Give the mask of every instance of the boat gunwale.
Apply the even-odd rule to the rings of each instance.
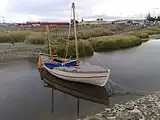
[[[108,73],[109,69],[108,69],[105,71],[78,71],[72,70],[74,71],[70,71],[58,69],[55,69],[59,67],[54,67],[53,69],[60,71],[71,73],[77,73],[82,74],[80,73],[86,74],[90,74],[103,73]],[[45,65],[46,62],[42,63]],[[61,67],[63,67],[62,65]],[[47,67],[47,66],[46,65],[46,67]],[[48,69],[49,69],[49,68],[48,67]],[[51,68],[51,70],[52,70],[52,69]]]
[[[108,69],[107,71],[74,71],[76,70],[72,71],[62,70],[54,68],[52,69],[54,69],[65,72],[74,73],[81,73],[86,74],[91,73],[89,74],[102,73],[108,73]]]
[[[56,73],[48,68],[48,71],[57,75],[65,77],[76,78],[107,78],[108,75],[104,76],[92,76],[88,77],[90,76],[86,77],[88,76],[84,77],[76,76],[72,76],[64,75]]]
[[[51,57],[55,57],[53,58],[62,62],[67,62],[69,59],[64,58],[60,57],[56,56],[58,55],[54,55]],[[51,55],[43,53],[39,53],[40,56],[50,57],[52,56]]]

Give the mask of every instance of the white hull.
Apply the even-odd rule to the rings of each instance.
[[[82,72],[78,72],[66,71],[54,69],[50,69],[44,65],[44,68],[50,73],[55,76],[64,80],[66,80],[70,81],[83,83],[96,85],[99,86],[104,86],[107,82],[109,78],[110,74],[110,70],[108,68],[108,71],[100,73],[92,73]]]

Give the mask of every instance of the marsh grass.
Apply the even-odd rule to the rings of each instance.
[[[94,54],[93,53],[89,45],[88,46],[88,41],[95,51],[96,50],[101,50],[105,51],[133,47],[141,44],[142,42],[141,38],[142,39],[148,39],[149,35],[160,34],[160,26],[155,26],[143,28],[139,29],[130,27],[130,31],[129,28],[125,26],[115,25],[109,25],[107,26],[88,26],[84,29],[77,28],[77,35],[80,42],[78,42],[79,50],[79,55],[82,56],[85,54],[86,56],[90,55]],[[0,43],[3,43],[10,42],[13,40],[16,42],[24,42],[28,44],[43,44],[47,43],[46,39],[46,35],[44,31],[23,30],[21,31],[9,31],[5,30],[7,31],[0,31]],[[57,29],[52,29],[48,36],[51,41],[54,48],[54,53],[59,55],[61,56],[65,56],[66,47],[66,43],[68,36],[67,28],[60,28],[59,30]],[[71,36],[69,42],[68,52],[68,56],[75,56],[75,45],[73,39],[74,41],[73,31],[71,31]]]

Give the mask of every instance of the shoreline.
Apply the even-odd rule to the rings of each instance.
[[[19,60],[23,59],[21,60],[28,58],[36,58],[38,54],[41,51],[45,51],[43,52],[47,53],[45,50],[44,45],[39,45],[27,44],[23,43],[19,44],[20,43],[15,43],[15,45],[14,46],[9,43],[0,43],[0,62],[2,62],[12,60]],[[110,49],[108,50],[101,48],[93,50],[96,52],[107,52],[120,50],[132,48],[140,46],[142,44],[144,43],[142,43],[131,47],[127,47],[118,49]],[[88,57],[93,56],[93,52],[91,54],[89,51],[89,54],[86,54],[85,57]],[[80,55],[80,57],[84,58],[84,55]],[[73,56],[74,58],[74,55]]]
[[[21,43],[21,44],[16,43],[15,45],[12,45],[8,43],[0,43],[0,62],[6,62],[12,60],[14,61],[19,60],[25,60],[29,58],[36,58],[37,54],[41,51],[42,48],[43,50],[43,46],[41,45],[33,45]]]
[[[24,43],[15,43],[15,45],[11,45],[10,43],[0,43],[0,53],[1,57],[0,58],[0,62],[5,56],[5,58],[9,58],[9,59],[13,57],[13,55],[16,59],[23,58],[31,57],[35,58],[37,56],[38,52],[43,51],[46,53],[48,53],[47,52],[46,48],[44,44],[27,44],[23,42]],[[112,44],[111,47],[107,48],[102,46],[96,48],[93,44],[93,47],[94,51],[97,52],[108,52],[120,50],[127,49],[131,48],[138,47],[144,43],[148,42],[149,40],[153,38],[154,39],[158,39],[160,35],[160,34],[156,34],[158,35],[150,35],[149,38],[143,39],[138,39],[139,42],[132,43],[131,46],[129,45],[118,47]],[[84,49],[86,51],[85,53],[85,57],[93,56],[93,52],[90,47],[85,46],[85,48],[82,48],[82,46],[80,46],[80,49]],[[57,55],[64,56],[61,54],[64,54],[64,49],[59,48],[59,51],[56,51],[60,54]],[[72,54],[71,56],[74,57],[73,49],[69,50],[69,51],[71,55]],[[81,50],[81,53],[78,55],[81,57],[83,57],[82,53],[85,51]],[[109,43],[104,44],[107,46],[111,44]],[[118,41],[116,40],[111,41],[115,44],[117,44],[112,41]],[[105,37],[110,37],[111,36],[107,36]],[[73,47],[73,44],[70,46]],[[130,43],[132,40],[128,43],[130,44]],[[135,41],[137,41],[136,38]],[[97,42],[96,39],[95,41]],[[104,37],[106,36],[102,36]],[[95,39],[94,37],[93,39]],[[117,40],[117,37],[116,38]],[[93,41],[94,43],[94,40]]]
[[[40,51],[44,51],[46,53],[47,53],[46,50],[47,51],[45,47],[45,45],[30,44],[22,43],[15,43],[15,45],[11,45],[10,43],[0,43],[0,52],[1,58],[0,56],[0,61],[4,61],[4,58],[11,60],[14,59],[14,60],[23,59],[28,57],[33,58],[35,58]],[[108,52],[120,50],[134,48],[134,47],[138,47],[144,43],[149,41],[149,39],[143,39],[139,40],[142,41],[137,43],[139,44],[135,44],[131,46],[128,46],[120,48],[108,48],[110,49],[102,48],[94,48],[94,51],[97,52]],[[89,54],[85,54],[85,57],[93,56],[93,50],[92,52],[90,48],[89,49],[90,49],[88,53]],[[59,53],[63,52],[64,54],[64,51],[62,50],[60,50]],[[80,54],[80,57],[84,57],[84,55]],[[86,49],[87,51],[88,49],[88,48]],[[74,55],[73,56],[74,58]]]
[[[160,32],[159,25],[150,26],[138,28],[136,27],[134,28],[130,26],[116,25],[105,25],[103,26],[98,26],[98,28],[94,26],[88,26],[85,28],[78,29],[77,34],[79,40],[78,45],[79,51],[79,55],[80,57],[85,55],[86,56],[92,56],[93,52],[90,46],[92,46],[93,50],[96,51],[96,50],[105,52],[115,50],[130,48],[140,45],[144,42],[147,42],[150,38],[151,34],[154,38],[156,34],[160,34]],[[35,31],[32,29],[17,31],[8,31],[7,29],[4,31],[0,31],[0,43],[14,42],[17,43],[26,43],[28,44],[37,46],[42,45],[44,46],[46,44],[46,40],[44,31]],[[68,33],[66,28],[61,28],[59,32],[54,31],[50,31],[50,33],[48,33],[48,37],[50,38],[51,42],[51,46],[53,46],[54,50],[54,54],[56,54],[60,56],[65,56],[66,47],[66,43],[68,36],[68,35],[63,32]],[[69,43],[68,50],[68,57],[73,56],[71,57],[75,57],[75,45],[74,38],[72,35],[71,37],[68,43]],[[47,48],[43,48],[43,49],[47,54]]]
[[[106,108],[102,111],[94,115],[85,117],[86,118],[80,118],[77,120],[132,120],[130,119],[137,120],[150,120],[160,118],[160,92],[156,92],[158,93],[152,93],[154,94],[147,95],[136,100],[132,100],[127,102],[124,104],[115,104],[114,107],[110,108]]]

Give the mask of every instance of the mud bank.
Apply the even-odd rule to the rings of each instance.
[[[0,61],[7,61],[11,60],[24,59],[30,57],[36,57],[36,56],[38,53],[39,52],[43,49],[44,46],[42,45],[34,45],[26,44],[22,43],[22,44],[17,43],[14,45],[12,45],[8,43],[1,43],[0,46]]]

